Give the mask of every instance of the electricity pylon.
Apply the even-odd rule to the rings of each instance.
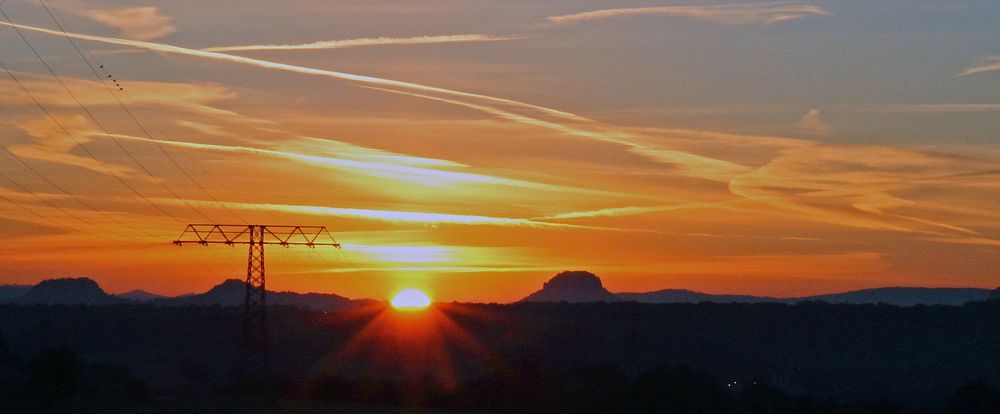
[[[325,226],[251,225],[189,224],[181,235],[173,244],[180,246],[187,244],[199,244],[205,246],[210,244],[241,245],[249,245],[242,327],[243,352],[241,358],[242,370],[246,371],[250,365],[255,365],[259,368],[266,368],[268,351],[267,340],[265,263],[264,245],[293,246],[306,246],[312,248],[316,246],[329,246],[340,249],[340,244],[336,242]]]

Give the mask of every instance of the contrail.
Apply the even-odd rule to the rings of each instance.
[[[433,169],[386,163],[338,158],[259,148],[156,139],[118,134],[113,134],[114,137],[138,141],[151,142],[177,147],[220,152],[239,152],[289,160],[348,171],[364,171],[419,182],[430,182],[439,183],[439,179],[470,183],[501,185],[512,187],[559,192],[572,192],[594,194],[608,194],[597,190],[582,189],[469,173]]]
[[[656,15],[688,18],[713,22],[723,24],[770,24],[803,18],[811,15],[828,16],[833,13],[820,7],[802,3],[778,2],[776,3],[681,6],[604,9],[573,14],[547,17],[547,21],[552,24],[566,24],[619,17],[646,15]]]
[[[620,230],[611,228],[536,221],[529,219],[499,217],[491,216],[403,211],[332,207],[324,206],[278,204],[266,203],[248,203],[223,201],[222,205],[232,209],[273,211],[285,213],[363,219],[396,223],[435,224],[476,225],[501,226],[560,229]],[[196,200],[185,200],[196,205],[202,204],[206,207],[217,207],[218,203]],[[179,200],[166,198],[156,198],[155,201],[165,204],[178,204]]]
[[[227,46],[204,48],[200,50],[212,52],[253,51],[268,50],[319,50],[349,48],[369,46],[396,45],[416,45],[450,43],[489,42],[513,40],[522,38],[515,36],[498,36],[478,34],[461,34],[457,35],[420,36],[401,38],[385,37],[319,41],[299,44],[277,44],[255,45]]]
[[[165,44],[58,31],[10,22],[0,22],[0,25],[15,27],[46,34],[132,47],[159,52],[178,54],[232,62],[265,68],[340,79],[363,84],[371,88],[457,105],[479,110],[521,123],[559,131],[569,135],[588,138],[627,146],[634,152],[660,162],[684,166],[688,173],[694,176],[723,182],[748,170],[745,166],[689,153],[657,148],[638,142],[637,137],[621,132],[604,132],[581,129],[572,126],[516,114],[495,107],[422,94],[418,92],[432,93],[476,99],[540,111],[560,118],[594,124],[592,120],[573,114],[522,102],[465,92],[406,82],[287,64],[215,52],[197,50]],[[404,89],[417,92],[387,89],[385,87]]]
[[[531,218],[534,220],[560,220],[580,218],[599,217],[616,217],[643,214],[692,209],[703,209],[714,208],[737,212],[741,209],[724,205],[733,203],[719,202],[690,202],[681,204],[650,206],[639,206],[617,207],[585,211],[578,211],[535,217]]]
[[[544,120],[513,113],[497,108],[445,98],[410,92],[366,86],[367,88],[443,102],[478,110],[519,123],[552,130],[573,136],[626,146],[629,151],[643,156],[656,162],[682,166],[690,176],[727,183],[731,178],[750,171],[750,168],[739,164],[686,152],[659,148],[642,142],[641,138],[624,131],[602,131],[582,129],[569,125]]]
[[[968,69],[959,74],[958,76],[964,76],[995,71],[1000,71],[1000,55],[993,56],[988,56],[981,59],[982,63],[977,66]]]
[[[554,116],[575,121],[590,122],[590,120],[571,113],[518,101],[408,82],[306,67],[209,51],[198,50],[166,44],[76,33],[59,31],[17,23],[0,21],[0,25],[8,26],[51,35],[130,47],[159,52],[177,54],[232,62],[265,68],[339,79],[363,84],[406,89],[476,99],[539,111]]]

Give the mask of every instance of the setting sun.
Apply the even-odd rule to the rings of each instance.
[[[404,289],[398,293],[392,298],[391,303],[392,307],[398,310],[422,310],[428,308],[431,302],[428,296],[420,290],[414,289]]]

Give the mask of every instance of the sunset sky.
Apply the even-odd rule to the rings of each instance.
[[[0,8],[0,61],[9,71],[0,77],[0,283],[26,284],[53,277],[88,276],[113,293],[139,288],[166,295],[203,291],[225,279],[245,277],[246,247],[171,245],[189,222],[326,225],[344,249],[268,248],[268,289],[327,292],[353,297],[385,298],[402,288],[424,288],[434,300],[511,301],[527,295],[558,271],[577,268],[596,272],[612,292],[681,288],[710,292],[792,296],[880,286],[999,286],[1000,273],[1000,3],[993,0],[943,2],[936,0],[774,2],[662,1],[271,1],[247,0],[179,1],[7,0]]]

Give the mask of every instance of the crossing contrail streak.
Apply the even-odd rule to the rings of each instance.
[[[573,114],[522,102],[401,81],[293,65],[215,52],[198,50],[165,44],[59,31],[15,23],[0,22],[0,24],[51,35],[61,36],[160,52],[178,54],[232,62],[265,68],[340,79],[361,84],[366,87],[471,108],[520,123],[559,131],[570,135],[628,146],[634,152],[659,162],[684,166],[687,173],[700,177],[723,182],[748,171],[745,166],[684,152],[653,147],[641,142],[636,137],[617,131],[597,131],[513,113],[497,107],[424,94],[429,93],[474,99],[540,111],[567,120],[581,121],[593,124],[592,120]]]
[[[299,44],[277,44],[255,45],[225,46],[205,48],[200,50],[214,52],[252,51],[269,50],[320,50],[389,45],[419,45],[449,43],[490,42],[520,39],[520,37],[512,36],[497,36],[478,34],[461,34],[457,35],[420,36],[401,38],[385,37],[319,41]]]
[[[167,44],[59,31],[16,23],[0,22],[0,25],[14,27],[39,33],[129,47],[159,52],[184,55],[243,64],[270,69],[334,78],[357,83],[412,90],[481,100],[539,111],[553,116],[576,121],[590,121],[583,117],[554,109],[513,100],[402,81],[294,65],[216,52],[192,49]]]
[[[193,149],[221,152],[239,152],[283,159],[325,167],[336,168],[354,172],[362,171],[422,182],[433,182],[438,183],[441,179],[457,182],[500,185],[523,188],[559,192],[568,192],[598,194],[607,194],[596,190],[582,189],[477,174],[417,167],[379,162],[363,161],[306,154],[277,150],[227,145],[211,144],[166,140],[159,140],[128,135],[114,134],[114,137],[132,140]],[[423,178],[431,180],[421,180]]]

